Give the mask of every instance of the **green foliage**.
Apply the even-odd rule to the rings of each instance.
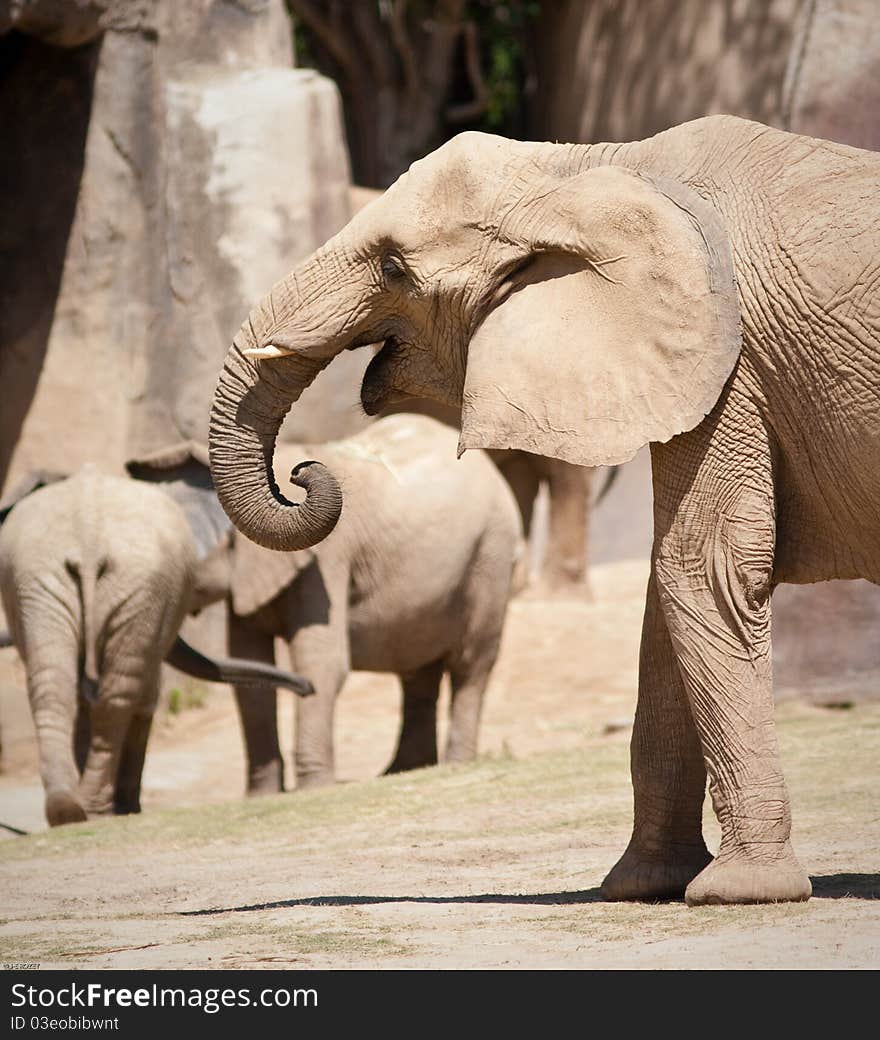
[[[476,23],[479,32],[482,68],[488,95],[488,108],[476,127],[493,132],[509,131],[521,121],[529,84],[528,65],[528,37],[540,12],[540,0],[471,0],[466,14]]]
[[[468,0],[463,11],[463,20],[473,22],[478,31],[481,71],[488,96],[486,110],[480,118],[474,121],[472,128],[496,132],[514,131],[522,124],[529,85],[529,37],[541,12],[541,0]],[[287,0],[293,23],[294,51],[298,66],[320,68],[320,43],[303,21],[295,16],[294,4]],[[430,20],[436,8],[435,0],[409,5],[408,18],[410,22]],[[450,69],[450,81],[459,78],[464,69]],[[453,136],[461,126],[445,127],[445,137]],[[381,13],[384,0],[372,0]],[[387,27],[387,18],[379,22]]]
[[[182,690],[176,687],[170,690],[168,697],[168,711],[170,715],[177,715],[188,709],[203,707],[205,702],[205,692],[197,687]]]

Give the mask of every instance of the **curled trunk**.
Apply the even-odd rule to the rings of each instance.
[[[272,461],[278,432],[287,411],[329,361],[331,357],[310,357],[297,354],[270,360],[252,360],[243,352],[271,343],[272,333],[277,329],[276,314],[291,313],[296,286],[292,278],[278,284],[264,301],[255,309],[236,336],[223,367],[213,401],[210,425],[210,458],[213,477],[219,499],[234,525],[254,542],[268,548],[283,551],[301,550],[318,543],[333,530],[342,509],[342,495],[338,484],[326,468],[316,462],[302,462],[291,475],[291,482],[307,490],[305,500],[297,505],[283,497],[273,476]]]

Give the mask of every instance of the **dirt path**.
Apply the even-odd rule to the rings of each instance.
[[[244,802],[240,797],[244,766],[231,701],[225,694],[159,723],[150,752],[142,817],[94,822],[0,842],[0,949],[4,961],[38,960],[44,967],[683,967],[877,967],[880,963],[880,822],[874,798],[880,705],[834,711],[787,704],[780,709],[780,735],[794,806],[797,849],[814,880],[816,899],[798,906],[687,909],[681,904],[651,906],[603,904],[596,887],[627,841],[631,821],[627,725],[633,709],[644,564],[625,563],[595,569],[595,601],[524,598],[513,604],[502,655],[489,695],[478,762],[373,780],[387,762],[396,737],[398,691],[386,677],[355,676],[341,698],[338,723],[339,773],[346,782],[329,789]],[[30,828],[41,823],[41,798],[24,716],[3,749],[7,770],[0,778],[0,821]],[[0,685],[5,719],[14,716],[15,675]],[[286,746],[291,745],[290,703],[282,705]],[[715,823],[709,818],[706,833],[715,842]]]

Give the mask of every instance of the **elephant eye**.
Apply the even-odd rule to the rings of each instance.
[[[397,281],[405,277],[406,273],[402,261],[398,258],[387,253],[381,260],[381,269],[383,277],[388,281]]]

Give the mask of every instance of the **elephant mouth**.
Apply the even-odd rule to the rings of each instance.
[[[399,401],[407,399],[408,395],[401,393],[394,388],[391,381],[391,372],[400,358],[401,345],[395,337],[387,337],[382,347],[374,356],[365,370],[361,388],[361,403],[365,413],[370,416],[375,416],[384,408]]]

